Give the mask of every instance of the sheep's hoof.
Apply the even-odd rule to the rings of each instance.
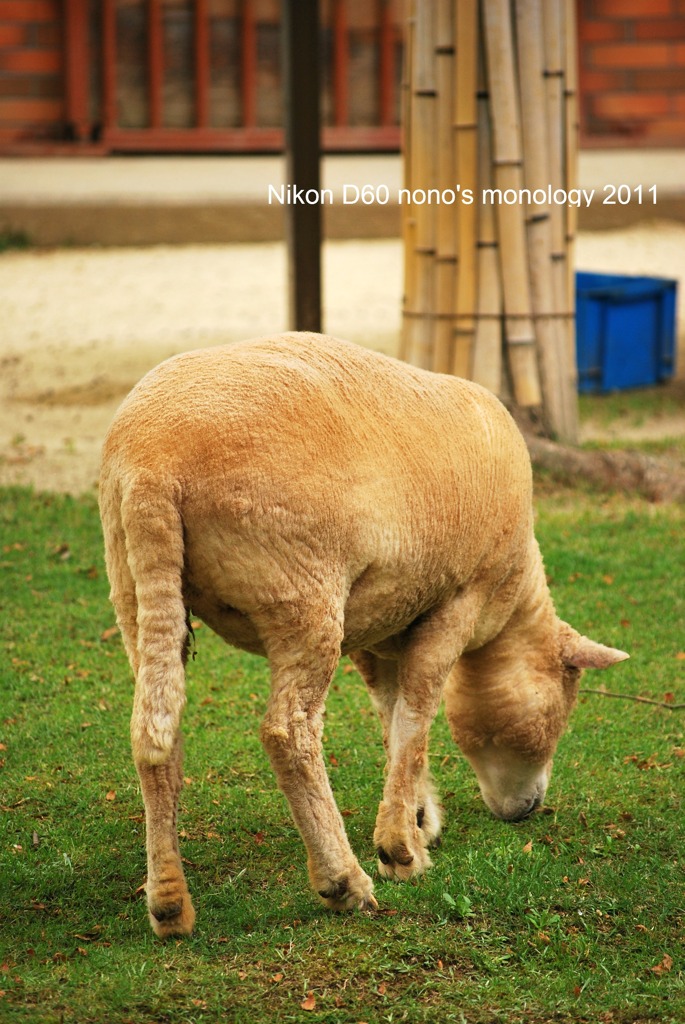
[[[361,869],[358,874],[355,878],[347,875],[329,882],[325,887],[317,888],[318,894],[326,906],[334,911],[367,910],[375,911],[379,908],[373,893],[373,882]]]
[[[148,903],[149,919],[154,932],[160,938],[166,938],[176,936],[186,936],[191,934],[194,926],[195,918],[195,912],[187,891],[180,898],[173,901],[150,899]]]
[[[418,875],[431,866],[431,861],[425,846],[420,842],[413,844],[413,852],[407,843],[399,841],[387,847],[379,844],[377,848],[378,860],[378,871],[382,878],[405,881],[414,876]]]
[[[374,912],[378,911],[379,907],[378,903],[373,894],[370,894],[360,902],[357,909],[361,911],[369,911]]]

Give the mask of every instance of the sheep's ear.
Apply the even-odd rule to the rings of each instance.
[[[630,658],[629,654],[621,650],[605,646],[573,631],[568,635],[564,637],[561,654],[565,665],[581,669],[589,668],[604,669]]]

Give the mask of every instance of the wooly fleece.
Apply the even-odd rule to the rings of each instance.
[[[151,924],[160,936],[189,933],[195,919],[179,856],[175,814],[182,780],[180,735],[189,614],[200,618],[230,644],[269,658],[273,684],[261,736],[307,849],[310,881],[325,903],[335,909],[376,907],[372,882],[353,855],[327,779],[321,751],[322,717],[327,689],[341,654],[349,654],[363,676],[380,717],[389,765],[374,836],[381,874],[403,880],[431,865],[428,850],[440,836],[440,808],[427,769],[427,734],[443,693],[452,733],[476,771],[484,798],[496,815],[514,820],[529,812],[544,796],[554,751],[576,697],[580,667],[603,667],[627,656],[581,637],[555,615],[533,529],[530,462],[523,439],[503,405],[482,387],[458,378],[429,373],[337,339],[296,332],[179,355],[153,369],[123,401],[104,444],[100,498],[111,596],[136,683],[130,734],[146,807],[148,866],[147,893]]]

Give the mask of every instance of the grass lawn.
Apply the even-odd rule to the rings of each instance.
[[[683,399],[685,395],[685,382],[680,378],[653,386],[623,390],[602,394],[579,394],[579,415],[581,420],[590,420],[600,423],[606,427],[621,425],[635,427],[670,417],[683,415]]]
[[[634,448],[646,454],[667,457],[685,467],[685,435],[682,431],[685,424],[685,381],[678,379],[657,386],[614,392],[606,395],[579,395],[579,415],[582,422],[601,432],[601,439],[593,442],[588,442],[586,446],[616,449]],[[631,441],[626,441],[625,432],[631,433]]]
[[[432,762],[446,810],[446,831],[431,872],[416,884],[377,883],[378,915],[333,915],[321,908],[308,888],[304,851],[259,743],[258,728],[269,688],[266,662],[228,649],[204,628],[197,629],[197,658],[189,666],[184,789],[179,824],[188,880],[199,917],[191,939],[161,943],[149,930],[142,889],[145,873],[143,810],[127,741],[132,685],[108,599],[96,502],[11,490],[0,492],[0,592],[2,647],[0,694],[0,1022],[179,1024],[206,1022],[458,1022],[471,1024],[563,1022],[681,1022],[685,1019],[683,834],[684,712],[583,694],[560,746],[545,811],[516,826],[495,821],[485,809],[470,770],[452,744],[442,714],[432,736]],[[587,673],[583,685],[679,703],[685,701],[685,516],[682,509],[547,489],[540,501],[538,531],[559,612],[580,630],[631,653],[631,661],[604,674]],[[358,675],[343,661],[329,697],[325,736],[326,760],[353,846],[367,871],[374,872],[372,833],[383,781],[380,731]]]

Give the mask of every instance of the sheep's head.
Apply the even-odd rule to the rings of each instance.
[[[537,649],[526,643],[514,646],[505,639],[497,638],[479,649],[465,653],[450,674],[445,690],[446,713],[453,738],[475,770],[484,802],[497,817],[510,821],[522,820],[543,802],[551,773],[553,757],[559,739],[564,731],[577,696],[581,670],[585,668],[606,668],[629,657],[625,652],[604,646],[578,634],[565,623],[557,619],[554,642]]]

